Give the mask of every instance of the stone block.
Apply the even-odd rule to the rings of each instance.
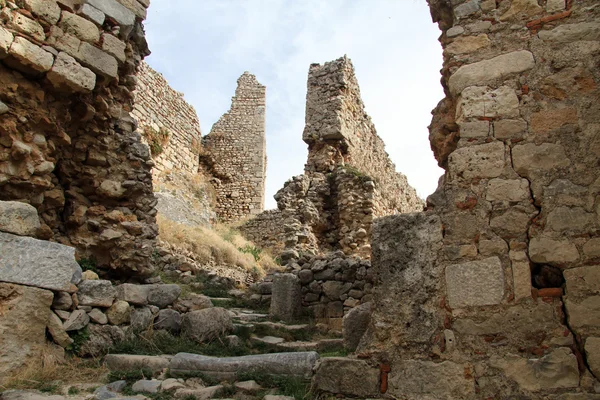
[[[459,121],[466,119],[483,117],[490,118],[501,118],[519,117],[519,101],[515,91],[507,86],[503,86],[494,90],[485,86],[470,86],[462,91],[458,101],[457,112],[456,114]]]
[[[582,23],[568,24],[563,24],[551,30],[544,30],[539,32],[538,35],[542,40],[563,43],[569,43],[577,41],[600,41],[600,23],[596,22],[580,22]]]
[[[446,278],[447,296],[451,308],[458,308],[499,304],[502,300],[504,296],[504,273],[499,257],[491,257],[486,259],[447,266],[445,274]]]
[[[472,374],[466,374],[466,365],[447,361],[437,363],[429,361],[415,360],[400,360],[391,365],[391,371],[389,375],[389,385],[387,393],[395,398],[426,399],[464,399],[473,398],[475,391],[475,382]]]
[[[50,0],[24,0],[25,8],[31,12],[35,15],[43,19],[49,23],[49,24],[54,25],[60,20],[61,10],[56,1]]]
[[[93,22],[99,26],[102,26],[105,20],[105,14],[101,11],[94,7],[88,4],[84,4],[77,10],[78,14],[84,17]]]
[[[58,291],[70,291],[72,283],[78,283],[81,278],[81,269],[75,260],[74,255],[75,249],[70,247],[51,242],[43,241],[27,237],[23,237],[5,233],[0,233],[0,281],[20,284]]]
[[[79,304],[83,306],[102,307],[111,307],[116,297],[116,291],[111,282],[107,280],[86,280],[81,282],[78,286],[79,291],[78,292]]]
[[[302,299],[301,286],[299,278],[293,274],[276,274],[273,280],[272,299],[271,297],[270,315],[271,315],[284,321],[292,321],[298,318],[301,313],[301,303]]]
[[[564,0],[547,0],[546,7],[546,11],[549,13],[553,13],[563,11],[565,10],[566,4]]]
[[[491,43],[487,35],[481,34],[482,35],[468,36],[463,36],[456,39],[454,41],[447,45],[444,51],[449,54],[455,55],[458,54],[472,53],[479,49],[489,46]]]
[[[148,304],[148,293],[151,285],[141,285],[125,283],[116,287],[117,294],[117,298],[132,304],[140,306]]]
[[[316,369],[312,382],[312,389],[317,392],[323,392],[340,395],[362,398],[370,398],[379,396],[379,369],[371,366],[363,360],[333,357],[329,357],[321,360]]]
[[[46,327],[48,323],[53,296],[52,292],[47,290],[0,282],[0,307],[2,314],[0,321],[0,376],[4,376],[8,373],[22,367],[31,362],[38,362],[41,368],[42,354],[46,340]],[[3,253],[0,249],[0,258]]]
[[[522,390],[537,392],[546,390],[557,389],[575,388],[579,386],[579,371],[576,357],[569,348],[561,347],[538,359],[530,359],[524,358],[518,355],[509,354],[501,358],[495,356],[490,359],[490,363],[493,367],[502,369],[505,375],[516,382]]]
[[[158,284],[150,286],[148,293],[148,303],[156,306],[160,308],[164,308],[176,301],[181,294],[181,286],[174,284]]]
[[[546,229],[559,232],[587,233],[596,226],[596,218],[595,214],[586,212],[584,208],[580,207],[557,207],[548,214],[546,225]]]
[[[121,26],[121,33],[125,38],[132,31],[135,20],[135,14],[130,10],[115,0],[84,0],[84,4],[88,4],[98,9],[108,16],[115,20]]]
[[[484,84],[491,81],[499,79],[503,79],[511,75],[521,73],[531,69],[535,66],[535,61],[532,53],[525,50],[520,50],[495,57],[491,59],[478,62],[462,66],[450,77],[448,82],[450,90],[453,94],[458,94],[466,88],[470,86]]]
[[[516,172],[525,177],[531,177],[541,173],[545,173],[556,168],[564,168],[570,166],[570,161],[565,152],[564,147],[558,144],[548,143],[543,143],[539,145],[528,143],[527,144],[517,145],[512,148],[512,153],[513,165]]]
[[[0,201],[0,231],[22,236],[35,236],[40,226],[37,210],[29,204],[20,202],[10,201]]]
[[[456,18],[464,18],[469,16],[479,11],[480,11],[480,6],[481,0],[471,0],[461,4],[454,8],[454,14]]]
[[[576,108],[562,108],[542,111],[532,114],[531,117],[530,127],[532,132],[538,134],[545,134],[557,129],[566,124],[578,124],[578,116]]]
[[[519,261],[512,261],[511,265],[512,267],[514,295],[516,301],[523,299],[531,298],[531,270],[529,262]]]
[[[63,10],[61,20],[59,26],[65,33],[71,34],[77,37],[81,40],[93,43],[99,42],[100,34],[98,27],[92,22],[80,16]]]
[[[125,52],[126,44],[122,41],[112,35],[107,33],[102,33],[102,50],[113,56],[120,62],[125,62],[126,58]]]
[[[84,310],[79,309],[72,312],[67,320],[63,324],[63,329],[66,331],[75,331],[80,330],[84,328],[89,324],[90,320],[89,316],[87,314]]]
[[[50,311],[48,323],[47,328],[54,341],[59,345],[64,348],[68,346],[74,342],[67,333],[63,327],[63,324],[61,320],[54,312]]]
[[[490,123],[487,121],[474,121],[470,122],[464,122],[460,123],[460,138],[468,138],[485,137],[489,136],[490,132]]]
[[[493,125],[494,127],[494,136],[498,139],[504,139],[519,138],[523,137],[526,132],[527,134],[528,127],[527,122],[523,120],[517,119],[504,119],[502,120],[494,121]]]
[[[182,319],[180,313],[174,310],[170,309],[165,309],[159,311],[154,323],[154,329],[163,329],[175,334],[179,333],[181,327],[181,323]]]
[[[592,296],[596,296],[600,295],[600,265],[592,265],[583,267],[567,269],[563,273],[566,283],[566,295],[569,300],[576,301],[578,302]]]
[[[81,42],[78,52],[74,57],[85,66],[91,69],[91,70],[109,80],[117,79],[118,75],[118,62],[114,57],[86,42]]]
[[[501,21],[506,21],[513,18],[531,17],[535,15],[543,12],[543,8],[539,6],[537,0],[512,0],[510,8],[500,18]]]
[[[328,281],[323,283],[323,291],[327,297],[331,300],[340,300],[340,296],[346,293],[351,289],[353,284],[349,282],[344,283],[337,281]]]
[[[505,147],[503,143],[498,141],[479,145],[463,147],[454,151],[449,157],[449,172],[451,177],[455,179],[460,178],[466,179],[483,178],[495,178],[499,176],[503,173],[505,166]]]
[[[146,331],[150,326],[153,323],[154,317],[149,307],[144,307],[140,308],[135,308],[131,311],[130,320],[131,329],[133,333],[140,333]]]
[[[8,56],[8,53],[11,45],[14,39],[14,38],[13,34],[9,31],[2,27],[0,27],[0,60]]]
[[[592,238],[584,244],[583,249],[585,256],[591,258],[595,258],[600,257],[600,238]]]
[[[529,211],[520,207],[512,207],[502,214],[494,217],[490,219],[490,226],[497,235],[505,239],[510,238],[518,238],[526,235],[528,226],[530,221],[536,214],[533,209]]]
[[[542,236],[540,237],[531,238],[529,245],[529,255],[532,261],[536,263],[542,263],[556,265],[561,265],[567,263],[575,262],[579,260],[579,253],[574,243],[568,240],[554,239]]]
[[[343,333],[344,347],[351,352],[355,351],[359,344],[361,339],[365,333],[371,320],[372,304],[371,302],[367,302],[356,307],[349,311],[343,318]]]
[[[600,376],[600,337],[590,337],[585,340],[585,351],[588,364],[592,373],[596,376]]]
[[[36,21],[27,17],[23,14],[14,12],[12,15],[12,20],[9,24],[9,27],[14,29],[38,41],[43,42],[46,38],[43,27]]]
[[[96,308],[95,308],[88,312],[88,316],[90,317],[91,322],[102,325],[104,325],[108,323],[108,319],[106,315],[100,309]]]
[[[466,31],[465,30],[462,26],[458,25],[451,28],[446,31],[446,35],[448,38],[452,38],[460,35],[464,33]]]
[[[64,52],[60,52],[56,58],[55,62],[51,70],[48,72],[47,77],[51,84],[58,90],[75,92],[88,93],[94,89],[96,82],[96,75],[90,69],[83,67],[71,56]]]
[[[112,371],[130,371],[148,369],[154,372],[158,372],[169,368],[170,356],[158,356],[110,354],[105,357],[105,365]]]
[[[506,201],[511,202],[528,201],[530,198],[530,193],[529,182],[525,179],[513,179],[509,180],[501,179],[493,179],[488,182],[486,197],[486,200],[491,201]]]
[[[112,325],[121,325],[129,323],[131,319],[131,309],[129,304],[125,301],[121,300],[116,300],[112,306],[106,311],[107,321]]]
[[[135,15],[139,18],[143,20],[145,20],[147,15],[147,9],[146,11],[147,6],[142,5],[138,0],[118,0],[118,1],[130,10],[134,12]]]
[[[57,50],[65,52],[74,57],[77,55],[81,42],[78,38],[73,35],[64,33],[58,26],[51,26],[48,38],[47,43],[57,49]]]
[[[554,306],[540,301],[534,304],[528,303],[524,303],[523,305],[510,307],[501,312],[483,315],[476,320],[468,318],[458,318],[454,322],[451,328],[462,335],[490,335],[506,333],[506,327],[510,326],[511,332],[521,337],[537,331],[548,332],[560,325],[560,321],[554,313]]]
[[[482,256],[487,256],[503,254],[507,252],[508,248],[507,243],[503,240],[499,238],[488,240],[479,240],[479,251]]]
[[[200,343],[216,339],[232,331],[233,327],[231,317],[225,309],[217,307],[189,312],[183,315],[181,329],[183,335]]]
[[[52,67],[54,59],[53,55],[40,47],[21,37],[16,37],[13,42],[9,50],[10,59],[5,59],[9,66],[25,73],[35,73],[46,72]]]
[[[313,373],[313,369],[319,357],[318,353],[312,352],[297,352],[264,354],[221,358],[185,353],[179,353],[172,358],[169,364],[170,373],[174,376],[189,374],[190,372],[204,374],[208,376],[218,376],[222,379],[236,379],[238,374],[250,372],[254,373],[311,379]]]

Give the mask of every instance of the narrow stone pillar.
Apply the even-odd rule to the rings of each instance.
[[[278,318],[286,322],[290,322],[298,318],[301,313],[301,286],[299,278],[295,274],[286,273],[274,275],[271,302],[270,315]]]

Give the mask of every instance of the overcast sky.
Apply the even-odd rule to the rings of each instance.
[[[425,0],[152,0],[145,26],[152,55],[145,60],[155,69],[162,73],[174,89],[184,93],[185,99],[195,107],[200,119],[202,134],[206,135],[221,115],[228,111],[238,78],[244,71],[252,72],[267,89],[267,144],[268,160],[266,194],[266,208],[276,208],[273,196],[289,178],[302,173],[307,154],[307,145],[301,140],[304,123],[307,73],[311,63],[322,63],[347,55],[353,62],[367,112],[371,117],[398,171],[406,175],[409,182],[423,199],[433,192],[443,171],[438,168],[429,146],[427,127],[431,120],[431,111],[443,96],[440,80],[442,49],[437,39],[440,33],[436,24],[432,23]]]

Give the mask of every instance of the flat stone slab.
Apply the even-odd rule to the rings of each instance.
[[[72,283],[77,284],[81,279],[82,270],[76,261],[74,255],[75,249],[61,244],[39,240],[28,237],[23,237],[5,233],[0,233],[0,281],[19,284],[57,291],[69,291]]]
[[[276,345],[281,344],[285,342],[285,339],[283,338],[271,336],[267,336],[261,337],[253,336],[250,341],[257,343],[261,343],[269,345]]]
[[[259,326],[266,327],[274,329],[279,329],[292,332],[305,330],[309,328],[307,324],[303,324],[289,325],[281,323],[266,321],[264,322],[257,322],[253,325]]]
[[[310,379],[313,374],[313,369],[320,356],[315,352],[295,352],[293,353],[278,353],[219,358],[186,353],[179,353],[172,358],[169,367],[171,374],[175,375],[193,372],[197,372],[223,379],[236,379],[238,373],[251,372],[273,375],[297,377],[306,379]]]

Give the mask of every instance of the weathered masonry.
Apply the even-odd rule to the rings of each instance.
[[[94,258],[99,267],[121,275],[145,275],[151,273],[150,260],[157,232],[151,171],[153,165],[147,147],[141,142],[134,119],[129,114],[132,110],[137,68],[141,59],[149,54],[142,27],[149,1],[83,0],[26,0],[15,2],[0,1],[0,200],[14,200],[31,204],[37,209],[41,224],[37,237],[74,246],[82,257]]]
[[[190,174],[197,174],[199,166],[199,154],[201,147],[201,138],[200,123],[196,112],[192,106],[184,100],[183,95],[171,88],[162,74],[155,71],[143,61],[139,68],[137,76],[137,84],[132,114],[138,122],[139,128],[145,142],[149,145],[155,164],[153,174],[166,173],[173,170],[184,172]]]
[[[597,1],[530,0],[478,1],[429,0],[432,15],[442,31],[441,42],[444,48],[443,83],[446,95],[435,110],[430,132],[432,148],[440,165],[447,170],[437,191],[428,199],[427,212],[382,218],[375,223],[373,235],[374,304],[371,324],[358,349],[365,360],[355,360],[353,368],[334,360],[324,363],[318,375],[349,374],[344,369],[363,367],[361,394],[371,398],[386,388],[389,395],[405,399],[480,399],[503,398],[544,399],[598,399],[600,390],[600,172],[598,161],[600,154],[600,6]],[[333,388],[323,379],[316,385],[330,392],[347,393],[353,389],[349,384]],[[387,388],[379,385],[380,370],[387,374]]]
[[[309,70],[305,128],[302,139],[310,146],[304,175],[291,178],[275,196],[279,210],[263,213],[243,226],[242,231],[254,241],[277,252],[283,250],[282,244],[290,251],[307,250],[316,254],[338,249],[349,255],[357,255],[366,258],[370,257],[371,249],[369,241],[373,219],[380,216],[423,210],[423,204],[403,174],[397,173],[371,120],[365,111],[351,61],[345,57],[322,65],[312,64]]]
[[[236,221],[248,216],[258,214],[264,210],[264,199],[267,157],[266,152],[265,122],[266,88],[257,81],[255,75],[245,72],[238,80],[238,85],[229,111],[215,123],[209,135],[203,137],[203,150],[200,158],[201,166],[208,174],[216,178],[214,186],[217,194],[216,212],[221,221],[227,222]]]

